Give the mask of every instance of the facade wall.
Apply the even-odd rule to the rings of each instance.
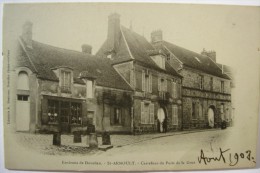
[[[28,103],[30,104],[29,113],[30,114],[29,117],[29,130],[30,132],[34,132],[36,128],[37,114],[37,96],[38,86],[36,74],[34,73],[29,69],[25,67],[18,67],[20,68],[16,68],[11,74],[11,78],[12,86],[10,86],[10,91],[11,89],[10,96],[10,103],[12,103],[10,115],[11,116],[11,120],[16,126],[20,123],[24,123],[18,121],[19,117],[18,116],[23,117],[24,115],[25,117],[24,112],[17,112],[17,108],[18,94],[19,96],[22,92],[22,95],[28,95],[29,97]],[[18,91],[17,86],[17,84],[18,76],[20,72],[24,72],[28,75],[29,81],[29,90],[28,92],[24,91]],[[15,128],[16,129],[17,131],[17,128]]]
[[[159,72],[155,70],[144,67],[136,64],[135,67],[135,78],[136,80],[133,109],[134,107],[134,122],[133,126],[134,130],[134,134],[153,133],[158,133],[158,109],[161,108],[164,110],[167,118],[167,127],[168,131],[180,130],[182,123],[182,107],[181,103],[176,102],[181,100],[181,79],[170,75]],[[145,124],[141,123],[141,102],[148,102],[154,105],[154,123],[150,124]],[[152,88],[151,92],[146,91],[142,91],[142,74],[143,70],[148,72],[152,77],[152,83],[151,81]],[[158,82],[158,77],[163,77],[167,82],[167,90],[163,93],[165,93],[164,97],[159,93]],[[173,105],[177,106],[178,110],[178,124],[173,126],[172,113],[172,109]],[[177,96],[173,98],[173,79],[177,84]]]
[[[201,72],[194,70],[185,68],[180,72],[183,77],[183,83],[182,81],[183,87],[187,87],[196,89],[200,89],[200,78],[202,75],[203,79],[203,90],[215,92],[222,92],[221,89],[221,81],[225,82],[224,83],[224,92],[222,93],[229,94],[231,93],[230,82],[230,80],[225,79],[221,78],[211,75]],[[211,85],[211,78],[212,80],[212,88]]]
[[[132,93],[121,90],[117,90],[108,88],[98,87],[96,90],[96,127],[97,131],[102,131],[106,130],[111,132],[130,133],[131,133],[132,117],[131,119],[132,113]],[[115,122],[116,110],[117,109],[121,112],[117,115],[120,115],[119,122]]]
[[[226,121],[229,122],[232,114],[231,100],[231,96],[230,81],[226,79],[224,79],[190,69],[189,68],[185,68],[181,71],[181,75],[183,75],[183,87],[182,91],[183,97],[183,128],[209,128],[209,121],[208,112],[211,107],[214,111],[214,123],[215,123],[214,127],[219,127],[222,121]],[[200,81],[201,75],[203,78],[203,85],[201,88],[201,79]],[[224,84],[223,91],[221,89],[221,80]]]

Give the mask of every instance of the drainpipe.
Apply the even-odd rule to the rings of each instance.
[[[184,117],[183,108],[183,101],[182,88],[182,78],[181,81],[181,89],[180,94],[182,102],[181,107],[182,114],[181,127],[181,131],[183,131],[183,121]]]

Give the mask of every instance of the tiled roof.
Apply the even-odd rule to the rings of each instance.
[[[74,77],[74,82],[79,83],[85,83],[79,78],[79,74],[82,72],[83,77],[95,77],[96,79],[97,85],[101,86],[127,90],[132,90],[130,86],[125,82],[112,66],[109,59],[100,58],[96,56],[92,55],[71,50],[63,49],[37,42],[33,40],[33,46],[32,44],[33,49],[27,48],[26,47],[26,51],[35,67],[36,67],[38,77],[42,79],[58,81],[58,78],[52,70],[54,68],[65,66],[72,68]],[[26,65],[29,61],[22,65],[26,66]]]
[[[209,57],[202,55],[186,49],[175,45],[171,43],[165,41],[161,41],[161,45],[162,47],[164,46],[179,59],[182,63],[188,67],[196,69],[212,75],[227,79],[230,79],[227,75],[222,73],[222,70],[218,67],[216,63],[212,61]]]
[[[119,41],[119,46],[116,53],[116,56],[112,61],[113,64],[116,64],[128,61],[134,61],[143,66],[149,68],[168,74],[180,77],[183,77],[178,73],[168,64],[166,68],[164,69],[160,68],[151,58],[150,55],[149,57],[151,51],[157,52],[156,51],[156,50],[144,37],[133,31],[121,25],[121,33]],[[106,53],[108,50],[108,44],[107,39],[98,51],[96,55],[100,57],[106,57]]]

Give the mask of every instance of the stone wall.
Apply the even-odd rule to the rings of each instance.
[[[195,128],[209,128],[208,117],[208,113],[210,107],[214,110],[214,119],[215,127],[220,127],[221,122],[225,120],[225,121],[229,121],[232,114],[231,101],[231,97],[230,80],[224,79],[194,70],[188,68],[181,70],[181,75],[183,75],[183,87],[182,91],[183,99],[182,97],[183,103],[183,127],[192,129]],[[203,76],[203,86],[204,87],[200,88],[200,76]],[[224,91],[221,91],[221,81],[225,82],[224,83]],[[223,114],[221,108],[223,104]]]

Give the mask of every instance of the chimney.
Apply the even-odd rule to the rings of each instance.
[[[117,50],[119,46],[120,30],[120,15],[116,13],[113,13],[108,16],[108,32],[107,39],[109,47],[110,50],[108,51],[115,51]]]
[[[83,53],[92,54],[92,46],[87,44],[84,44],[81,46],[82,50]]]
[[[154,43],[158,42],[163,40],[163,37],[162,30],[156,30],[152,32],[151,35],[151,42]]]
[[[205,50],[205,47],[201,53],[203,55],[207,56],[213,60],[215,63],[216,61],[216,52],[214,50],[208,51]]]
[[[26,46],[30,48],[32,48],[32,31],[33,23],[29,21],[28,21],[24,23],[22,30],[22,38],[25,43]]]

